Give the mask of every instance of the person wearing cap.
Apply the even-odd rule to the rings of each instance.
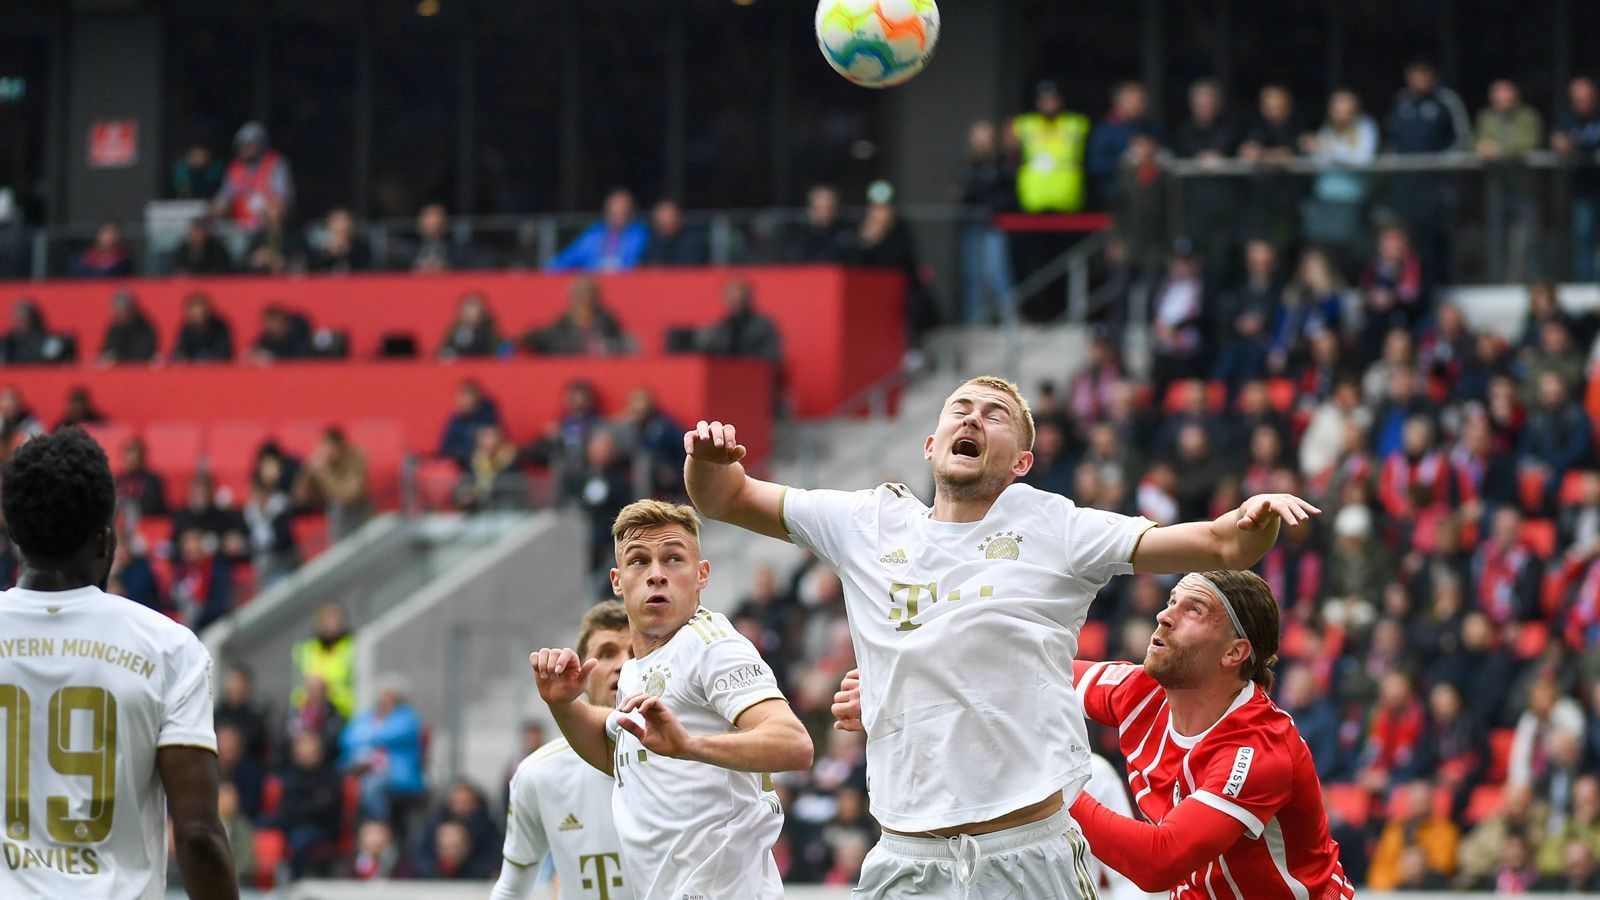
[[[276,208],[281,216],[293,205],[294,189],[288,160],[270,148],[267,130],[258,122],[251,121],[240,127],[234,141],[236,156],[226,169],[222,186],[212,201],[214,215],[225,218],[246,231],[255,232],[266,224],[269,208]]]
[[[1082,209],[1085,201],[1085,179],[1084,164],[1090,121],[1084,114],[1065,110],[1060,90],[1053,81],[1045,80],[1036,85],[1034,111],[1017,117],[1012,124],[1012,133],[1021,150],[1021,167],[1017,176],[1017,194],[1020,208],[1027,213],[1059,212],[1068,213]]]

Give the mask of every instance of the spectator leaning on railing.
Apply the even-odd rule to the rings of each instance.
[[[602,212],[602,219],[585,230],[550,262],[546,269],[557,272],[571,271],[604,272],[626,271],[638,266],[649,244],[650,232],[648,227],[635,219],[634,198],[625,188],[615,188],[607,195]]]

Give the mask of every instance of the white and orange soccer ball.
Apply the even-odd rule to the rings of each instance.
[[[873,88],[885,88],[904,83],[924,68],[934,52],[940,30],[940,14],[935,0],[820,0],[816,11],[815,26],[818,43],[824,57],[835,70],[855,84]]]

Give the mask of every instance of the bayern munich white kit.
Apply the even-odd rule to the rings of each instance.
[[[58,593],[13,589],[0,594],[0,751],[4,790],[0,812],[0,896],[12,900],[157,900],[166,896],[166,797],[156,766],[157,747],[192,746],[215,751],[210,656],[191,630],[130,600],[87,587]]]
[[[633,900],[634,895],[621,863],[621,844],[614,827],[612,808],[613,778],[586,763],[564,740],[556,740],[532,753],[518,767],[512,779],[503,856],[507,861],[524,868],[538,866],[547,854],[551,854],[560,884],[560,900]]]
[[[769,776],[656,755],[647,751],[633,735],[616,725],[621,713],[612,713],[606,728],[615,743],[613,811],[628,881],[639,900],[771,900],[784,896],[772,850],[784,818]],[[618,701],[641,691],[661,698],[690,735],[730,733],[741,713],[762,701],[783,698],[773,673],[750,642],[736,632],[725,616],[701,608],[668,642],[647,655],[626,661],[619,674]]]
[[[1082,708],[1073,686],[1071,666],[1090,601],[1113,576],[1132,572],[1131,558],[1140,538],[1155,522],[1076,506],[1071,500],[1018,483],[1005,489],[980,522],[942,523],[903,484],[853,492],[787,489],[782,500],[782,519],[794,543],[813,551],[841,577],[861,681],[862,720],[866,730],[871,813],[887,828],[910,835],[995,818],[1063,791],[1069,805],[1090,777],[1090,754]],[[1087,896],[1083,840],[1065,813],[1039,823],[976,838],[976,847],[937,842],[922,857],[907,840],[886,836],[864,866],[862,896],[912,896],[931,859],[974,897],[1015,889],[1028,896]],[[987,855],[1019,853],[1028,841],[1051,841],[1054,862],[1011,866],[1036,872],[1013,884],[992,881],[1006,865],[981,863]],[[1066,869],[1064,886],[1043,868]]]

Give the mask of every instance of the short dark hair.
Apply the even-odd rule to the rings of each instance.
[[[576,650],[581,660],[587,660],[590,640],[596,631],[606,630],[628,632],[630,628],[625,606],[622,602],[614,600],[606,600],[595,605],[586,613],[581,623]]]
[[[1252,655],[1241,668],[1240,675],[1247,680],[1253,681],[1270,691],[1274,681],[1273,666],[1277,664],[1280,635],[1280,617],[1278,604],[1266,582],[1259,576],[1249,571],[1214,571],[1202,573],[1225,593],[1244,631],[1243,637],[1251,644]]]
[[[69,561],[114,520],[116,492],[108,458],[100,445],[81,428],[73,427],[31,439],[18,448],[0,472],[0,502],[12,540],[31,563]]]

